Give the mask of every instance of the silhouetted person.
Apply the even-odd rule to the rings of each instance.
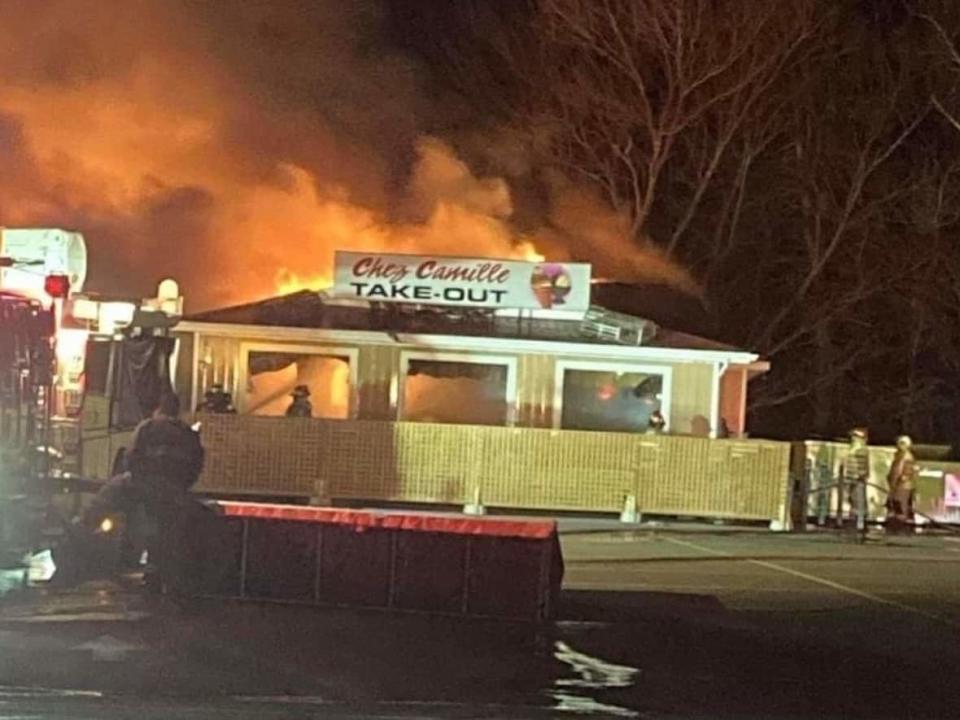
[[[104,519],[116,513],[123,513],[129,522],[141,508],[155,529],[149,535],[146,544],[151,567],[148,572],[148,582],[161,588],[176,589],[182,576],[180,561],[185,516],[191,501],[189,491],[198,479],[203,466],[204,453],[198,434],[179,419],[180,407],[176,395],[164,395],[151,417],[138,424],[123,463],[115,463],[122,472],[112,477],[96,496],[72,534],[73,547],[63,548],[64,555],[74,563],[65,573],[64,582],[77,581],[97,559],[90,556],[95,550],[88,539]]]
[[[723,439],[730,438],[731,434],[728,423],[725,418],[721,417],[719,421],[719,427],[717,433],[717,438]]]
[[[127,458],[127,464],[133,485],[141,492],[147,516],[155,522],[156,530],[148,547],[148,555],[163,586],[175,588],[181,573],[179,566],[185,511],[190,501],[189,490],[197,481],[203,466],[204,453],[198,434],[179,418],[180,406],[177,396],[171,393],[164,396],[151,417],[140,424],[135,431]]]
[[[204,394],[204,398],[197,408],[198,413],[204,412],[214,414],[235,414],[236,410],[232,402],[232,398],[230,393],[226,392],[222,384],[217,383],[212,385]]]
[[[695,415],[691,420],[691,435],[698,437],[709,437],[711,428],[709,420],[704,415]]]
[[[662,434],[665,429],[665,419],[660,411],[656,410],[649,416],[646,432],[648,434]]]
[[[305,385],[297,385],[291,394],[293,399],[286,412],[286,417],[304,417],[308,418],[312,417],[312,405],[309,399],[310,395],[309,388]]]

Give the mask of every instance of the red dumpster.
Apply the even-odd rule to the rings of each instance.
[[[563,569],[556,524],[552,520],[505,519],[422,512],[387,512],[221,501],[219,511],[194,530],[190,550],[196,594],[252,600],[344,605],[405,611],[493,617],[541,622],[555,616]]]

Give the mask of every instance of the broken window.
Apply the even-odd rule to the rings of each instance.
[[[508,418],[507,383],[508,371],[507,365],[454,361],[410,359],[403,387],[403,400],[401,408],[401,419],[405,421],[489,425],[506,425]]]
[[[248,414],[271,416],[284,416],[293,401],[292,392],[301,385],[307,388],[313,417],[320,418],[347,419],[350,413],[350,362],[348,357],[308,353],[293,353],[278,351],[254,351],[249,353],[247,361],[247,381],[242,409]]]
[[[565,369],[563,375],[561,427],[567,429],[636,432],[646,431],[651,416],[654,412],[663,411],[663,376],[658,374],[601,370]]]

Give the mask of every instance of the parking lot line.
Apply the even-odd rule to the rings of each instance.
[[[799,578],[831,588],[841,592],[867,600],[878,604],[890,606],[944,624],[953,628],[960,629],[960,624],[938,614],[932,613],[916,607],[841,584],[831,580],[797,570],[772,562],[737,556],[727,552],[718,550],[692,542],[671,537],[663,537],[669,542],[712,555],[750,564]]]

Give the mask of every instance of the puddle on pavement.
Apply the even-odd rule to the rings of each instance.
[[[28,573],[27,568],[18,568],[14,569],[0,569],[0,598],[17,591],[21,590],[26,586]]]
[[[703,717],[740,711],[758,717],[784,717],[788,711],[799,717],[814,717],[838,698],[858,710],[848,716],[880,718],[910,686],[929,701],[922,709],[938,705],[936,688],[944,686],[937,674],[910,676],[882,687],[844,668],[850,649],[803,642],[784,652],[784,640],[775,631],[782,626],[755,615],[742,622],[705,601],[658,595],[601,597],[595,592],[567,592],[564,621],[536,629],[516,624],[292,605],[196,601],[182,607],[104,585],[91,585],[72,593],[51,593],[8,605],[43,617],[38,624],[0,636],[0,654],[11,677],[0,676],[0,686],[71,682],[74,687],[141,698],[146,691],[173,698],[204,697],[215,686],[221,701],[286,704],[371,704],[383,716],[425,708],[448,708],[450,716],[638,718],[653,713],[695,713]],[[88,654],[103,646],[105,634],[148,652],[130,652],[118,666],[123,672],[104,672],[93,663],[77,661],[80,646]],[[24,585],[24,569],[0,572],[0,595]],[[865,651],[855,657],[874,664],[888,656]],[[916,717],[960,717],[955,713],[916,712]],[[121,616],[133,622],[104,624]],[[943,640],[942,653],[954,646]]]
[[[176,610],[160,610],[157,617],[140,612],[140,595],[86,587],[81,592],[39,596],[28,604],[32,611],[20,619],[9,615],[6,620],[31,623],[33,643],[47,637],[64,647],[44,650],[44,662],[37,666],[37,683],[45,682],[45,668],[75,655],[73,649],[106,633],[157,648],[154,659],[163,666],[169,662],[172,673],[161,689],[175,696],[188,690],[210,668],[210,657],[221,657],[239,677],[252,673],[247,681],[230,681],[268,700],[282,690],[294,697],[311,697],[318,690],[326,692],[325,679],[333,683],[333,701],[344,700],[338,691],[362,677],[360,696],[378,702],[456,703],[465,706],[494,704],[515,713],[528,710],[600,717],[638,717],[638,712],[618,704],[618,692],[631,689],[640,672],[637,668],[613,663],[592,648],[592,656],[579,647],[578,636],[598,625],[593,623],[562,623],[540,635],[516,626],[335,610],[315,611],[302,608],[267,605],[210,603],[197,606],[185,615]],[[0,588],[9,593],[28,584],[27,568],[0,574]],[[129,629],[120,628],[102,608],[105,597],[113,601]],[[90,690],[117,691],[130,690],[97,677]],[[183,632],[170,641],[168,612],[174,612]],[[299,669],[292,684],[282,677],[292,663]],[[314,679],[301,684],[304,663],[311,667]],[[129,662],[131,677],[138,677],[139,654]],[[199,649],[187,638],[202,635],[207,638]],[[45,630],[51,622],[64,623],[62,631]],[[0,642],[0,652],[24,645]],[[263,674],[261,660],[278,671]],[[399,657],[406,657],[402,670],[396,665]],[[172,669],[181,665],[183,677]]]
[[[554,658],[565,667],[565,677],[557,678],[548,694],[555,703],[553,710],[581,714],[622,717],[638,717],[639,713],[631,709],[600,702],[593,696],[602,691],[614,689],[624,689],[632,687],[639,670],[629,666],[614,664],[578,651],[565,642],[557,641],[554,647]]]

